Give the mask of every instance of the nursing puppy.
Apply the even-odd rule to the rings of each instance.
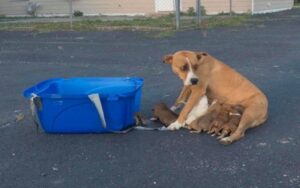
[[[231,105],[226,104],[222,104],[219,112],[215,118],[210,125],[210,131],[209,129],[208,134],[216,135],[220,135],[220,132],[223,128],[224,124],[228,122],[229,120],[229,114],[231,109]]]
[[[153,118],[150,119],[153,121],[158,120],[163,124],[166,126],[168,126],[172,123],[175,122],[178,117],[178,116],[175,112],[171,111],[165,103],[160,103],[156,105],[155,106],[153,110]]]
[[[178,117],[178,113],[177,115],[175,112],[168,108],[166,104],[164,103],[160,103],[156,105],[153,110],[153,118],[150,119],[154,121],[157,120],[158,120],[163,124],[168,127],[171,123],[175,122]],[[205,95],[204,97],[202,97],[198,104],[194,107],[190,113],[189,112],[188,118],[186,122],[189,124],[194,121],[198,117],[203,115],[206,111],[208,107],[207,98]]]
[[[243,76],[236,71],[217,59],[208,54],[203,52],[183,51],[179,51],[174,54],[166,55],[163,60],[166,64],[171,65],[173,72],[178,75],[180,79],[182,79],[185,86],[189,86],[191,91],[185,106],[181,111],[177,120],[168,127],[171,130],[179,129],[185,125],[188,115],[193,108],[205,94],[208,98],[215,99],[222,103],[233,105],[239,104],[244,106],[245,109],[237,129],[233,134],[220,140],[221,144],[229,144],[240,139],[244,136],[246,130],[260,125],[267,120],[268,102],[266,96],[256,86]]]
[[[218,138],[219,139],[223,138],[223,137],[228,135],[234,133],[237,128],[243,113],[244,109],[245,108],[241,105],[234,105],[233,107],[232,105],[229,114],[229,121],[223,125],[222,129],[222,133],[221,134]]]
[[[192,130],[191,133],[197,133],[206,132],[211,130],[211,126],[212,122],[217,116],[219,113],[221,109],[221,104],[217,102],[214,102],[206,113],[201,117],[195,120],[189,125],[188,124],[188,129],[190,129]]]

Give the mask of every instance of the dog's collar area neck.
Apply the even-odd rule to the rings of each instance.
[[[241,114],[239,113],[234,113],[230,112],[229,115],[232,116],[241,116]]]

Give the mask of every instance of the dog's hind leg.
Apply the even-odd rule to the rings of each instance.
[[[227,137],[222,138],[220,141],[221,144],[227,145],[232,143],[244,137],[245,133],[248,128],[253,128],[258,126],[262,124],[267,118],[267,105],[263,105],[263,103],[257,103],[253,102],[255,103],[251,105],[246,108],[243,114],[237,129],[236,129],[234,133]]]

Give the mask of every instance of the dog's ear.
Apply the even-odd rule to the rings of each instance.
[[[172,54],[167,54],[169,55],[165,55],[163,58],[163,62],[167,64],[170,64],[171,65],[173,61],[173,55]]]
[[[203,61],[208,54],[205,52],[195,52],[197,58],[200,63],[203,62]]]

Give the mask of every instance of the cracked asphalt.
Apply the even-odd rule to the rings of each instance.
[[[205,31],[193,30],[177,32],[174,36],[165,38],[152,38],[150,33],[123,31],[101,32],[57,32],[45,33],[23,32],[0,32],[0,150],[0,176],[1,188],[20,187],[119,187],[238,187],[300,187],[300,83],[300,8],[280,13],[258,16],[247,25],[231,28],[216,28]],[[269,99],[269,119],[264,125],[248,131],[245,138],[230,146],[220,145],[216,139],[205,134],[195,135],[183,130],[173,132],[133,131],[126,134],[86,134],[68,135],[37,133],[30,117],[28,102],[21,96],[24,89],[38,82],[52,77],[105,76],[139,76],[145,79],[142,101],[142,113],[149,117],[154,104],[162,100],[171,104],[179,93],[182,83],[162,61],[162,56],[182,49],[206,51],[223,61],[243,74],[265,92]],[[25,113],[25,118],[17,123],[13,121],[17,113]]]

